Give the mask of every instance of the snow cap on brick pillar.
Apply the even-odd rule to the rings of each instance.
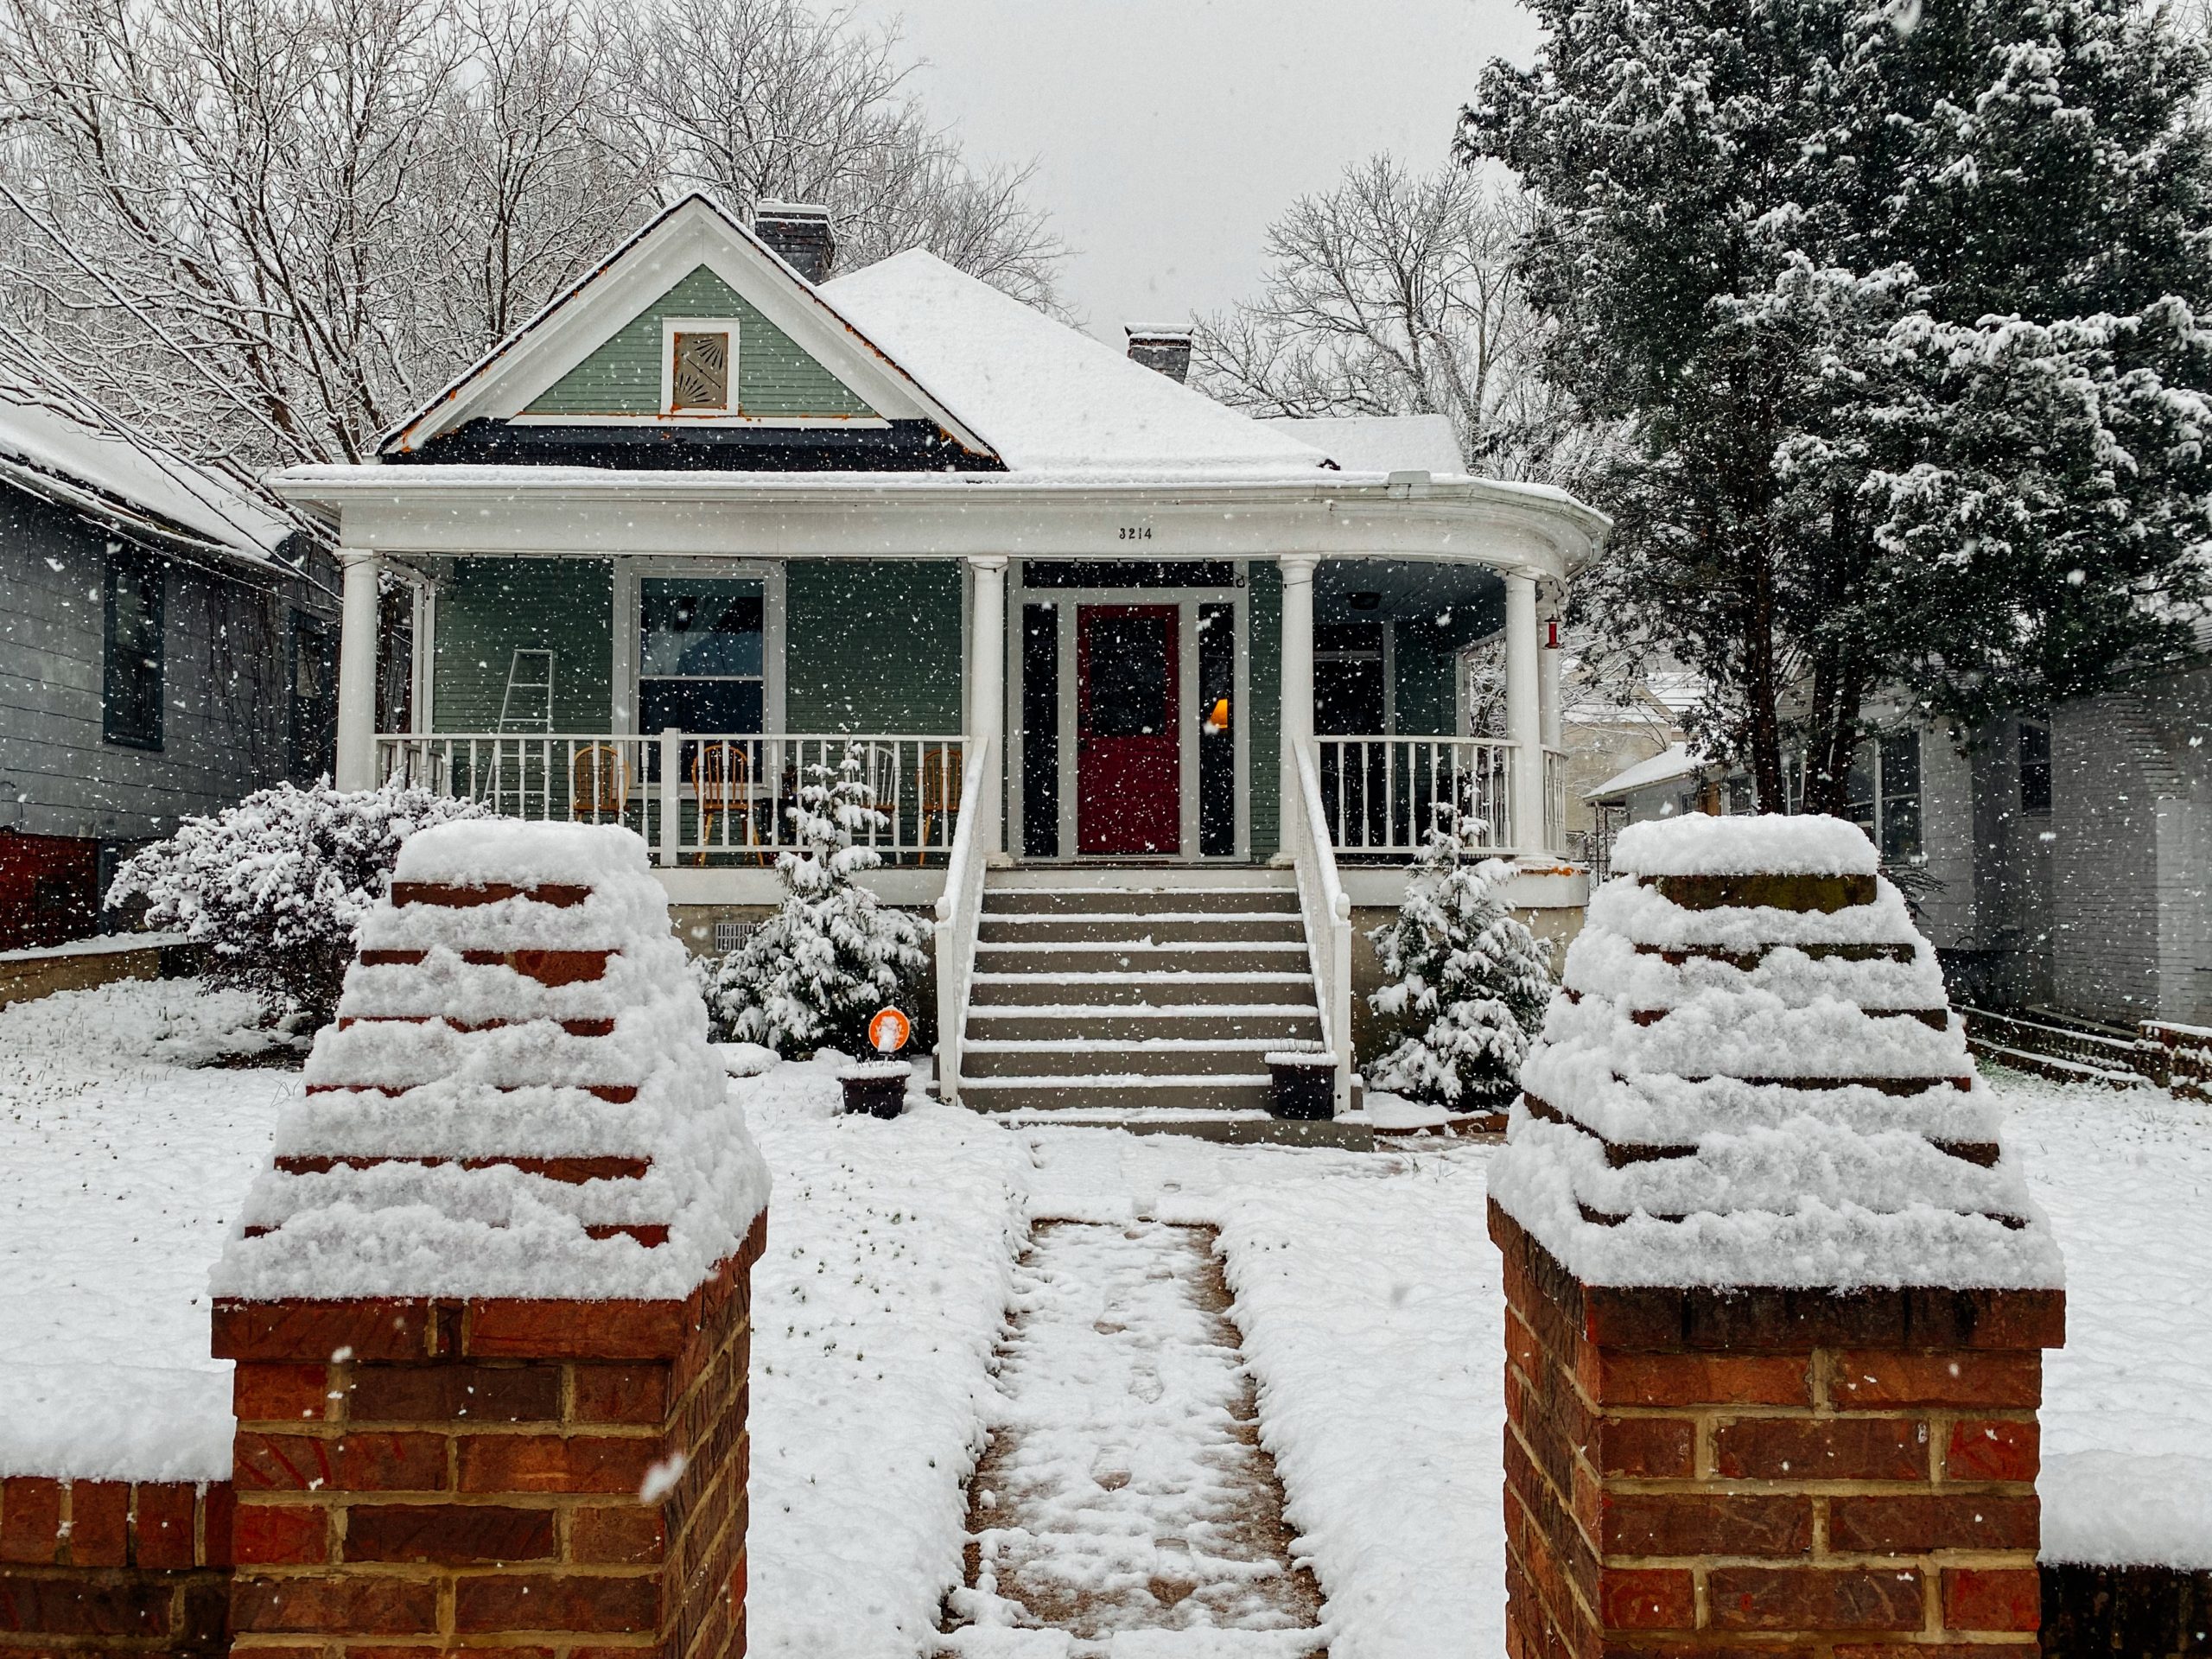
[[[233,1649],[610,1645],[681,1659],[728,1659],[742,1651],[749,1268],[764,1240],[767,1177],[707,1037],[705,1014],[639,838],[620,828],[476,820],[422,830],[404,845],[390,893],[363,920],[336,1022],[317,1035],[304,1099],[280,1121],[275,1154],[213,1275],[214,1353],[235,1360]]]
[[[391,892],[363,920],[334,1024],[320,1032],[306,1069],[307,1096],[280,1121],[274,1163],[249,1193],[241,1231],[213,1274],[217,1295],[249,1298],[367,1296],[684,1297],[734,1252],[767,1198],[767,1176],[707,1037],[706,1014],[640,837],[620,827],[474,821],[432,826],[404,842]]]
[[[2032,1656],[2037,1620],[2037,1421],[2043,1349],[2063,1340],[2062,1263],[2051,1233],[2000,1142],[1994,1101],[1974,1071],[1934,957],[1862,831],[1833,818],[1691,817],[1631,827],[1570,951],[1491,1179],[1491,1230],[1504,1253],[1507,1301],[1509,1645],[1520,1659],[1643,1649],[1685,1653],[1758,1641],[1810,1650],[1904,1656],[1907,1643],[1975,1643],[1977,1654]]]

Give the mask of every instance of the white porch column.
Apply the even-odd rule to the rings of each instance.
[[[1294,759],[1298,747],[1314,734],[1314,632],[1313,614],[1315,556],[1290,554],[1278,559],[1281,586],[1281,790],[1279,810],[1287,821],[1298,785]]]
[[[1542,846],[1543,771],[1540,657],[1535,582],[1530,575],[1508,574],[1505,577],[1505,681],[1507,736],[1516,744],[1512,771],[1512,842],[1516,852],[1535,852]]]
[[[1002,844],[1005,747],[1005,574],[1008,559],[1002,555],[970,556],[968,560],[972,579],[972,612],[967,642],[969,699],[966,730],[971,741],[995,740],[995,753],[983,783],[984,801],[989,811],[985,844],[988,855],[1000,855]]]
[[[340,790],[364,790],[375,787],[376,683],[378,620],[378,563],[373,554],[359,548],[340,550],[343,576],[334,784]]]

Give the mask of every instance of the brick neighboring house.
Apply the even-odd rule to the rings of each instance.
[[[1904,721],[1894,704],[1870,710],[1885,734],[1863,745],[1853,772],[1853,817],[1874,836],[1887,861],[1913,868],[1927,879],[1915,899],[1960,1001],[2005,1011],[2044,1011],[2130,1028],[2143,1020],[2212,1025],[2212,667],[2198,666],[2056,706],[2046,716],[2012,716],[1984,728],[1963,749],[1943,727]],[[1687,811],[1736,812],[1755,810],[1750,779],[1741,771],[1700,761],[1679,744],[1659,759],[1629,768],[1589,791],[1586,798],[1618,824]]]
[[[134,434],[93,428],[0,389],[0,950],[54,944],[98,931],[105,884],[119,855],[174,830],[181,817],[217,810],[279,779],[308,779],[330,769],[334,716],[335,568],[327,549],[233,485]]]

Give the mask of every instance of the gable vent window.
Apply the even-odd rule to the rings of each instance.
[[[673,410],[728,410],[730,402],[732,334],[725,330],[674,330],[671,346],[670,408]]]

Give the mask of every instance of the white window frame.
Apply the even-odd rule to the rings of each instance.
[[[741,322],[736,318],[663,316],[662,320],[661,369],[659,406],[661,419],[728,419],[740,414],[742,405],[740,391]],[[721,407],[694,406],[677,410],[673,405],[673,363],[676,336],[682,333],[727,333],[728,341],[725,403]]]
[[[611,677],[615,734],[638,734],[640,581],[645,578],[692,578],[760,581],[763,584],[763,734],[779,736],[785,732],[786,637],[785,567],[780,562],[635,556],[616,561],[613,580],[614,629]]]

